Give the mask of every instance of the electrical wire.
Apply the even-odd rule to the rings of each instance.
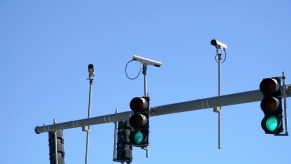
[[[227,54],[225,48],[223,48],[224,54],[225,57],[221,63],[221,64],[224,63],[227,57]],[[216,58],[220,57],[218,56],[223,54],[218,54],[218,52],[215,56],[215,59],[218,64],[219,60],[219,59]]]
[[[223,48],[223,49],[225,56],[225,57],[222,63],[224,63],[227,57],[227,54],[225,48]]]
[[[143,69],[144,68],[141,68],[137,76],[133,78],[129,77],[127,73],[127,67],[130,62],[135,61],[133,59],[131,60],[126,64],[125,69],[125,73],[127,78],[131,80],[134,80],[138,78],[140,74]]]

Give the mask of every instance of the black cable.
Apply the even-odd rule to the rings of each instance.
[[[125,73],[128,79],[133,80],[137,79],[138,78],[140,74],[143,69],[144,68],[141,68],[137,76],[133,78],[129,77],[127,73],[127,67],[130,62],[135,61],[133,59],[131,60],[126,64],[125,69]]]
[[[225,52],[225,57],[222,63],[224,63],[227,57],[227,54],[225,48],[223,48],[224,54]]]
[[[225,57],[223,61],[222,60],[221,64],[224,63],[227,57],[227,54],[225,48],[223,48],[224,53]],[[219,61],[219,59],[217,59],[219,55],[223,55],[221,54],[216,54],[215,57],[216,62],[218,63]]]
[[[217,60],[218,54],[216,54],[215,57],[216,62],[219,63],[218,58]]]

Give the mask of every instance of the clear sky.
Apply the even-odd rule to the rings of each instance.
[[[287,0],[270,1],[254,0],[235,1],[225,0],[218,1],[210,0],[197,1],[183,0],[154,0],[140,1],[132,0],[116,1],[110,0],[88,1],[64,0],[60,1],[12,0],[0,0],[0,68],[1,80],[0,105],[1,115],[0,124],[1,134],[0,163],[7,164],[28,163],[32,164],[49,163],[48,133],[35,134],[34,130],[35,126],[52,124],[54,118],[59,122],[63,122],[80,119],[87,117],[89,85],[87,67],[89,63],[94,64],[96,75],[93,85],[92,116],[99,116],[113,113],[117,107],[121,112],[129,111],[129,102],[134,97],[143,95],[143,80],[140,76],[135,82],[127,79],[124,72],[125,65],[135,54],[162,62],[162,66],[158,68],[148,67],[148,87],[151,98],[151,105],[156,106],[215,96],[217,95],[217,64],[215,60],[215,49],[210,43],[211,39],[216,39],[227,44],[227,59],[222,65],[222,95],[258,89],[260,81],[265,77],[280,76],[283,70],[287,76],[287,84],[291,83],[290,51],[291,25],[291,2]],[[264,134],[260,124],[263,116],[258,102],[222,107],[222,150],[217,149],[217,114],[210,109],[153,117],[150,121],[150,159],[145,159],[145,152],[135,147],[133,151],[133,163],[140,164],[169,163],[214,163],[219,164],[234,163],[238,164],[255,163],[271,164],[276,163],[286,164],[291,162],[291,137],[276,137]],[[91,126],[90,137],[89,164],[112,163],[113,134],[114,123]],[[67,164],[84,163],[86,134],[78,128],[64,131],[66,160]],[[136,62],[129,65],[128,72],[131,77],[136,75],[141,66]],[[291,105],[290,98],[286,104]],[[288,112],[291,118],[290,108]]]

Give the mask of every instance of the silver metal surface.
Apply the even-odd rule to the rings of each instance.
[[[218,62],[218,96],[222,95],[221,94],[221,58],[222,60],[221,56],[223,55],[218,53],[218,49],[217,48]],[[218,149],[221,149],[221,107],[220,107],[216,109],[220,109],[216,112],[218,112]]]
[[[89,163],[88,162],[88,155],[89,139],[89,131],[90,127],[89,125],[85,125],[88,126],[86,133],[86,142],[85,157],[85,164]],[[90,117],[91,109],[91,105],[92,89],[92,83],[93,79],[89,78],[90,82],[89,91],[89,95],[88,110],[88,120]],[[86,129],[85,127],[84,129]]]
[[[144,64],[143,67],[143,71],[142,72],[144,76],[144,96],[146,97],[148,92],[147,91],[147,65]]]
[[[119,122],[114,122],[114,138],[113,153],[113,160],[114,162],[117,158],[117,123]],[[115,114],[118,113],[118,109],[116,107]]]
[[[287,137],[288,135],[288,124],[287,109],[287,103],[286,96],[287,98],[286,93],[286,81],[285,83],[286,79],[285,74],[286,73],[282,72],[283,86],[283,91],[282,89],[283,95],[284,109],[284,113],[285,129],[285,133]]]
[[[143,72],[142,72],[144,76],[144,96],[147,97],[148,96],[147,85],[147,65],[145,64],[143,64]],[[148,156],[149,154],[149,147],[148,146],[143,149],[146,151],[146,158],[150,157]]]
[[[57,135],[57,131],[54,132],[55,147],[55,163],[58,164],[58,142]],[[56,124],[56,120],[54,117],[53,124]]]
[[[219,96],[200,99],[182,102],[152,107],[149,113],[150,117],[169,114],[184,112],[204,109],[217,107],[222,106],[227,106],[240,104],[253,102],[260,101],[263,97],[262,93],[258,90],[251,91],[243,92],[231,94]],[[38,126],[35,127],[35,132],[38,134],[46,132],[51,132],[53,131],[67,129],[81,127],[90,125],[94,125],[114,122],[128,120],[133,113],[130,111],[125,112],[100,116],[89,118],[72,121],[65,122],[52,125],[48,125]],[[287,98],[291,96],[291,85],[287,85],[286,94]]]

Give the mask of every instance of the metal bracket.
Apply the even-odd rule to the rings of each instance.
[[[89,131],[89,126],[84,126],[83,128],[82,126],[82,131],[87,132]]]
[[[287,102],[286,97],[287,99],[286,89],[287,91],[286,80],[285,74],[286,73],[282,72],[282,76],[281,78],[283,82],[283,84],[281,88],[282,90],[282,95],[284,107],[283,109],[284,113],[284,118],[285,126],[284,130],[285,128],[285,133],[283,134],[279,134],[274,136],[288,136],[288,124],[287,109]]]
[[[149,147],[142,147],[142,149],[146,151],[146,158],[149,158]]]
[[[214,107],[213,110],[213,112],[220,112],[221,111],[221,107]]]

